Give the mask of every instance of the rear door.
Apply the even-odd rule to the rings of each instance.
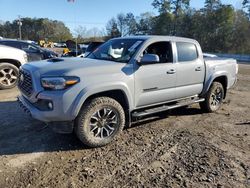
[[[203,84],[205,76],[205,65],[202,57],[200,57],[199,48],[195,43],[187,42],[176,42],[177,61],[176,66],[177,79],[176,80],[176,97],[178,98],[182,98],[200,94],[203,88]]]

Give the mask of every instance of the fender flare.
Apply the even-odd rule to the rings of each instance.
[[[126,97],[129,108],[131,108],[133,105],[133,98],[128,96],[132,96],[132,93],[124,83],[114,83],[112,84],[107,85],[103,84],[100,84],[92,86],[88,86],[81,90],[80,92],[74,101],[73,107],[72,110],[72,116],[76,118],[86,100],[90,97],[99,93],[107,92],[109,91],[113,91],[117,90],[122,91],[125,96]]]
[[[221,77],[226,77],[226,81],[228,86],[228,73],[225,71],[220,71],[218,72],[217,72],[209,77],[209,78],[205,80],[208,80],[204,82],[204,87],[202,91],[201,96],[204,96],[208,91],[215,79]]]

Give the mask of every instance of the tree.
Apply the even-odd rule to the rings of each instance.
[[[111,38],[120,37],[121,35],[120,31],[119,31],[117,23],[115,18],[111,18],[113,19],[109,20],[106,27],[107,33],[108,38]]]
[[[171,11],[171,0],[154,0],[152,4],[154,8],[158,9],[158,11],[160,14],[164,14],[172,12]]]
[[[165,20],[165,22],[168,21],[168,26],[171,26],[167,29],[161,28],[163,26],[159,25],[159,26],[161,29],[159,30],[168,30],[168,33],[173,35],[177,35],[180,33],[181,29],[181,28],[178,27],[182,21],[183,16],[186,10],[187,12],[188,8],[189,10],[190,0],[154,0],[152,4],[155,7],[153,8],[157,8],[160,14],[158,19],[162,21]],[[161,24],[161,22],[156,21],[156,26],[159,24]]]
[[[233,31],[231,39],[231,44],[230,48],[228,52],[231,53],[250,54],[250,23],[248,18],[245,13],[241,10],[237,10],[235,13],[234,20]]]
[[[177,16],[182,13],[183,10],[187,10],[188,9],[190,4],[190,0],[154,0],[152,4],[155,7],[153,8],[157,8],[160,14],[168,13],[172,13],[176,16]]]
[[[138,25],[134,15],[132,14],[134,13],[127,13],[126,16],[126,22],[127,28],[126,35],[128,35],[128,36],[137,34],[138,30]]]
[[[146,35],[153,34],[154,34],[153,30],[154,22],[154,17],[153,13],[147,12],[143,13],[137,18],[137,30],[136,34]]]
[[[63,22],[54,20],[50,20],[46,18],[22,18],[22,38],[25,40],[32,40],[37,41],[43,39],[47,39],[53,41],[64,41],[72,38],[72,36],[69,29],[67,28]],[[8,22],[8,21],[4,23],[1,30],[0,31],[0,35],[5,37],[8,38],[18,38],[19,35],[18,30],[18,20],[14,20],[13,22]]]
[[[174,31],[173,22],[174,18],[173,14],[165,13],[167,14],[160,14],[160,15],[153,18],[152,34],[157,35],[174,35]]]
[[[87,31],[87,36],[89,37],[93,37],[93,39],[98,38],[102,35],[102,32],[96,27],[94,27],[88,30]]]
[[[86,27],[80,26],[78,26],[75,30],[76,37],[81,40],[87,37],[87,31]]]
[[[133,35],[137,33],[138,29],[137,23],[135,17],[132,13],[126,13],[128,14],[119,13],[116,18],[112,18],[111,21],[110,19],[106,27],[107,31],[107,32],[110,37],[125,36]]]
[[[203,8],[198,10],[189,8],[189,1],[179,0],[154,0],[152,5],[159,10],[159,15],[156,16],[151,13],[144,13],[136,17],[132,13],[124,14],[120,14],[119,20],[122,25],[118,23],[117,17],[112,19],[109,23],[110,27],[109,31],[115,32],[121,35],[122,30],[123,36],[135,34],[140,34],[147,35],[151,34],[160,35],[175,35],[192,38],[198,40],[204,51],[216,53],[250,53],[250,23],[249,16],[243,11],[246,11],[246,5],[250,5],[249,0],[245,0],[245,6],[244,10],[236,10],[230,5],[222,4],[220,0],[206,0]]]
[[[247,13],[250,20],[250,0],[243,0],[243,4],[242,2],[243,6],[243,8],[247,9]]]
[[[122,13],[121,13],[117,15],[117,17],[116,21],[119,31],[121,34],[121,36],[126,36],[127,32],[126,34],[127,30],[127,26],[126,23],[127,25],[126,15]]]
[[[221,4],[222,6],[221,0],[206,0],[205,2],[205,6],[204,6],[206,11],[212,11],[217,9],[220,8]]]
[[[206,0],[205,3],[205,7],[201,10],[202,16],[201,33],[203,49],[207,51],[213,52],[217,52],[228,51],[230,47],[230,43],[232,35],[234,14],[234,10],[232,6],[230,5],[225,5],[221,4],[220,0]]]

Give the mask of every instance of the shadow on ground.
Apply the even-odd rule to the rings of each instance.
[[[88,149],[76,138],[74,134],[68,134],[64,135],[55,133],[47,126],[43,123],[35,120],[30,117],[23,112],[16,101],[10,101],[6,102],[0,102],[0,155],[10,155],[30,153],[37,152],[49,152],[66,151]],[[194,115],[201,114],[200,109],[192,108],[179,108],[181,109],[172,110],[169,112],[165,112],[159,113],[153,116],[149,116],[142,120],[136,122],[132,124],[131,128],[142,126],[146,125],[148,123],[157,121],[168,117],[169,116],[177,116]]]
[[[73,134],[65,135],[55,133],[48,127],[44,123],[35,120],[30,117],[23,112],[16,101],[10,101],[6,102],[0,102],[0,155],[9,155],[29,153],[36,152],[45,152],[62,151],[82,149],[86,149],[81,143]]]

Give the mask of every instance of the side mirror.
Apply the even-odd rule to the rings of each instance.
[[[140,61],[140,65],[144,65],[151,64],[159,63],[160,61],[159,56],[154,54],[147,54],[143,55],[143,56]]]

